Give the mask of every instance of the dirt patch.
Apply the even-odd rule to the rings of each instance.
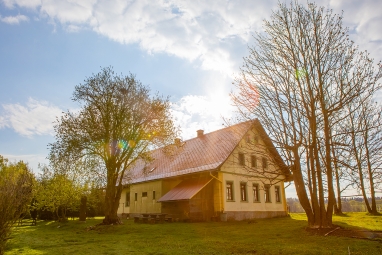
[[[318,229],[306,228],[306,230],[310,235],[327,236],[337,236],[354,238],[361,239],[365,239],[374,241],[378,241],[382,243],[382,231],[374,231],[363,229],[346,229],[342,227],[338,226],[333,226],[333,228],[322,228]]]

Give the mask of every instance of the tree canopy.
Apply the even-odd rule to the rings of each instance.
[[[106,207],[104,223],[109,224],[118,222],[117,211],[122,190],[122,181],[126,171],[139,158],[150,160],[146,152],[157,146],[162,146],[173,141],[176,131],[171,117],[169,100],[158,95],[150,96],[150,90],[139,81],[131,74],[127,76],[115,74],[111,67],[106,67],[96,74],[86,79],[83,84],[76,86],[72,100],[79,103],[81,107],[79,111],[67,112],[58,120],[55,126],[56,140],[50,147],[50,156],[52,160],[71,163],[80,160],[97,160],[103,167],[100,173],[104,175],[106,182],[106,194],[105,201]]]

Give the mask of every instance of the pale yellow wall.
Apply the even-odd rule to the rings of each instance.
[[[224,207],[224,211],[286,211],[285,205],[284,192],[284,186],[282,181],[276,184],[271,186],[270,191],[271,198],[271,202],[265,202],[264,192],[263,187],[263,182],[268,183],[265,179],[260,180],[260,179],[251,178],[235,174],[223,173],[223,184],[224,190],[223,194],[224,196],[223,201]],[[233,193],[234,201],[226,201],[226,181],[233,181]],[[247,185],[247,202],[241,201],[240,190],[240,183],[244,181]],[[252,191],[253,183],[259,184],[259,194],[260,202],[253,202],[253,193]],[[275,202],[275,185],[280,186],[281,202]]]
[[[250,136],[251,142],[248,144],[246,137],[239,143],[237,147],[220,169],[222,174],[221,176],[223,191],[223,200],[224,211],[286,211],[284,184],[283,181],[284,176],[282,175],[278,176],[276,180],[272,180],[272,183],[262,174],[262,157],[266,157],[268,162],[268,171],[273,172],[278,172],[277,166],[273,163],[273,159],[267,151],[264,143],[254,129],[246,134]],[[227,181],[233,182],[233,191],[234,201],[227,201],[226,196],[226,185]],[[247,202],[241,201],[240,190],[240,183],[243,182],[247,184]],[[263,188],[264,184],[274,184],[270,187],[271,202],[266,203],[264,197],[264,192]],[[259,194],[260,202],[253,202],[253,193],[252,191],[253,183],[259,184]],[[275,202],[275,185],[280,187],[281,202]],[[245,167],[239,165],[238,158],[238,153],[245,153]],[[251,166],[251,155],[256,155],[258,167],[253,169]],[[253,144],[253,139],[256,134],[260,138],[257,145]]]
[[[146,182],[145,183],[131,184],[129,188],[124,189],[121,196],[118,210],[118,214],[127,213],[161,213],[161,203],[156,201],[182,181],[179,179],[169,179],[167,180],[161,180]],[[126,194],[130,191],[130,206],[126,207],[125,204]],[[147,192],[147,197],[142,197],[142,192]],[[153,191],[155,191],[155,199],[153,199]],[[137,193],[137,201],[135,201],[135,193]]]
[[[124,189],[121,196],[120,203],[118,210],[118,214],[127,213],[161,213],[161,204],[157,201],[162,195],[162,180],[157,180],[159,181],[154,181],[142,183],[134,184],[130,185],[130,188]],[[128,207],[124,206],[125,201],[127,192],[130,192],[130,206]],[[142,197],[142,192],[147,192],[147,197]],[[155,191],[155,199],[153,199],[153,191]],[[135,193],[137,193],[137,201],[135,201]]]
[[[126,197],[126,196],[130,189],[128,188],[124,188],[126,189],[123,189],[120,200],[118,209],[117,214],[128,213],[130,213],[130,207],[125,205]]]
[[[159,181],[154,181],[142,183],[134,184],[130,186],[130,213],[161,213],[161,204],[157,201],[162,195],[161,180],[157,180]],[[142,192],[147,192],[147,197],[142,197]],[[155,191],[155,199],[153,199],[153,191]],[[137,201],[135,201],[135,195],[137,192]]]
[[[214,181],[213,192],[214,198],[213,196],[214,204],[214,211],[217,212],[222,212],[224,208],[224,204],[222,199],[225,195],[224,190],[224,186],[222,186],[222,179],[223,173],[219,172],[218,171],[217,178],[217,179],[219,179]]]
[[[162,197],[164,195],[176,186],[183,180],[179,179],[175,178],[177,179],[164,179],[162,182],[162,189],[163,193]]]

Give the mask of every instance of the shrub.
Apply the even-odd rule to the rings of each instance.
[[[8,160],[4,158],[0,154],[0,232],[0,255],[4,253],[6,243],[10,235],[12,227],[20,218],[23,215],[28,211],[27,209],[32,197],[33,182],[34,178],[28,167],[24,162],[20,161],[16,163],[8,163]]]

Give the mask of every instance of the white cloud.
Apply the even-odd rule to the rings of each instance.
[[[225,0],[206,1],[202,0],[189,1],[179,0],[160,0],[156,1],[146,0],[84,0],[80,1],[72,0],[2,0],[10,8],[21,7],[33,9],[54,24],[59,23],[69,32],[76,32],[84,28],[92,30],[111,39],[124,44],[138,43],[142,49],[150,53],[163,52],[191,61],[197,61],[201,68],[207,70],[215,70],[225,73],[232,74],[242,62],[242,52],[238,53],[238,45],[243,49],[250,42],[252,33],[262,30],[263,19],[270,17],[271,10],[277,8],[277,1]],[[334,13],[340,13],[344,9],[345,25],[354,30],[353,38],[363,49],[367,49],[378,58],[382,57],[381,43],[382,35],[379,31],[381,16],[382,1],[378,0],[318,0],[316,4],[335,9]]]
[[[172,114],[175,119],[176,126],[180,126],[182,133],[182,139],[189,139],[196,136],[196,130],[202,129],[206,132],[217,130],[222,128],[224,123],[222,117],[231,118],[232,110],[228,96],[222,97],[189,95],[183,97],[177,102],[172,104]]]
[[[5,23],[12,24],[10,25],[17,24],[18,24],[23,21],[29,21],[29,18],[26,16],[18,14],[17,16],[13,16],[1,17],[0,15],[0,20]]]
[[[2,0],[6,7],[7,6],[9,8],[15,8],[15,6],[17,6],[29,8],[36,8],[41,5],[41,0]]]
[[[142,49],[152,53],[163,52],[192,61],[199,60],[201,68],[209,70],[217,70],[221,72],[232,73],[241,61],[241,56],[232,55],[229,42],[238,41],[244,45],[249,41],[251,31],[261,27],[261,21],[265,13],[270,13],[270,7],[276,3],[270,4],[266,1],[254,1],[250,0],[234,1],[198,1],[164,0],[160,1],[142,0],[131,1],[119,0],[85,0],[81,1],[65,0],[35,1],[29,2],[25,0],[3,0],[8,7],[24,7],[38,10],[41,16],[62,24],[69,31],[77,31],[81,28],[91,29],[98,33],[118,42],[127,44],[132,43],[138,43]]]
[[[62,115],[62,110],[55,106],[47,102],[43,101],[39,101],[29,98],[29,99],[25,106],[18,104],[3,104],[2,106],[4,110],[4,115],[0,117],[0,128],[8,127],[14,129],[14,131],[24,136],[30,137],[34,135],[53,135],[53,122],[55,121],[56,117]]]

